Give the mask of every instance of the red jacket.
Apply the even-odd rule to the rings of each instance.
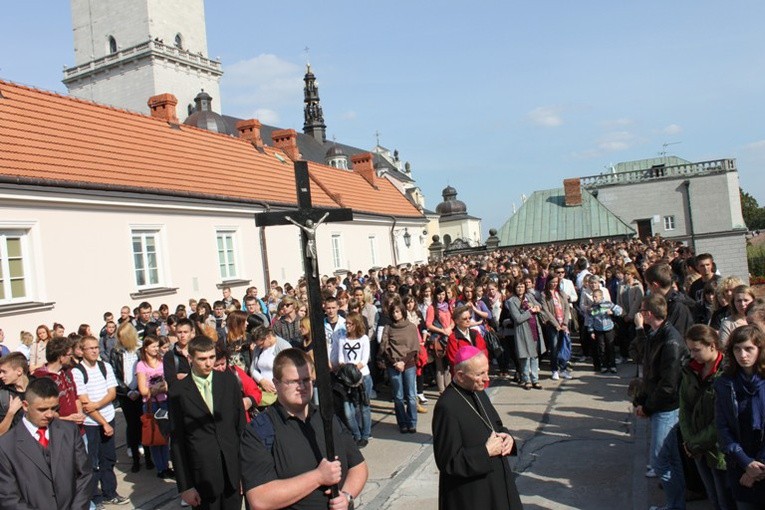
[[[479,349],[489,358],[488,351],[485,341],[480,333],[472,328],[469,331],[471,339],[466,338],[459,329],[455,327],[448,339],[446,350],[446,355],[449,361],[452,376],[454,376],[454,367],[457,353],[460,347],[471,345]],[[486,386],[488,387],[488,382]]]
[[[256,382],[242,369],[235,365],[231,365],[230,367],[240,382],[242,393],[242,397],[251,397],[254,401],[253,405],[255,406],[259,405],[262,399],[262,393]],[[248,424],[251,420],[249,412],[245,412],[245,416]]]

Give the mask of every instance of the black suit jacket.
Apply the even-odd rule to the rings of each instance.
[[[235,488],[239,486],[241,474],[239,451],[240,437],[245,427],[245,419],[240,388],[235,376],[228,371],[222,372],[213,371],[213,402],[214,414],[210,413],[209,409],[190,375],[169,387],[169,410],[171,425],[171,451],[179,493],[195,487],[202,498],[208,499],[224,493],[226,476]]]
[[[39,443],[21,422],[0,438],[0,509],[35,509],[86,510],[90,505],[92,470],[79,429],[75,424],[55,419],[49,426],[49,449],[51,460],[49,467]]]

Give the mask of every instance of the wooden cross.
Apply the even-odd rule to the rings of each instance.
[[[307,161],[296,161],[294,164],[298,209],[260,213],[255,215],[256,226],[269,226],[293,224],[300,228],[303,251],[303,264],[309,299],[309,313],[316,373],[317,387],[327,449],[326,456],[328,460],[334,460],[335,452],[332,431],[332,422],[334,414],[328,352],[324,324],[324,318],[318,270],[318,252],[316,242],[316,230],[321,223],[352,221],[353,217],[352,210],[347,208],[329,208],[313,207],[312,203]],[[337,497],[338,489],[335,484],[332,488],[332,497]]]

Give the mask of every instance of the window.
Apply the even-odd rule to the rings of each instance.
[[[333,268],[336,269],[340,268],[342,264],[342,241],[340,233],[333,233],[331,237],[332,256],[333,264]]]
[[[116,54],[118,51],[118,47],[116,39],[112,36],[108,36],[108,52],[111,56],[111,54]]]
[[[369,238],[369,246],[371,261],[372,266],[376,266],[378,264],[377,259],[377,241],[376,236],[370,234]]]
[[[236,257],[235,231],[227,230],[229,231],[218,231],[216,235],[217,241],[217,247],[219,268],[221,280],[225,281],[234,279],[238,277]]]
[[[180,33],[179,33],[175,35],[174,44],[177,49],[183,49],[183,39]]]
[[[671,216],[664,216],[663,220],[664,222],[664,229],[667,231],[674,230],[675,228],[675,219],[673,215],[669,215]]]
[[[132,247],[135,271],[135,278],[136,284],[139,288],[157,286],[164,284],[159,248],[160,244],[160,230],[132,230]]]
[[[31,273],[27,257],[26,239],[27,235],[25,231],[17,230],[0,231],[0,303],[9,303],[29,300],[30,286],[29,280]]]

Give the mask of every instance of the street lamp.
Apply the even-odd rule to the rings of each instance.
[[[408,249],[411,245],[411,236],[408,232],[408,228],[405,228],[405,231],[403,237],[405,245]]]

